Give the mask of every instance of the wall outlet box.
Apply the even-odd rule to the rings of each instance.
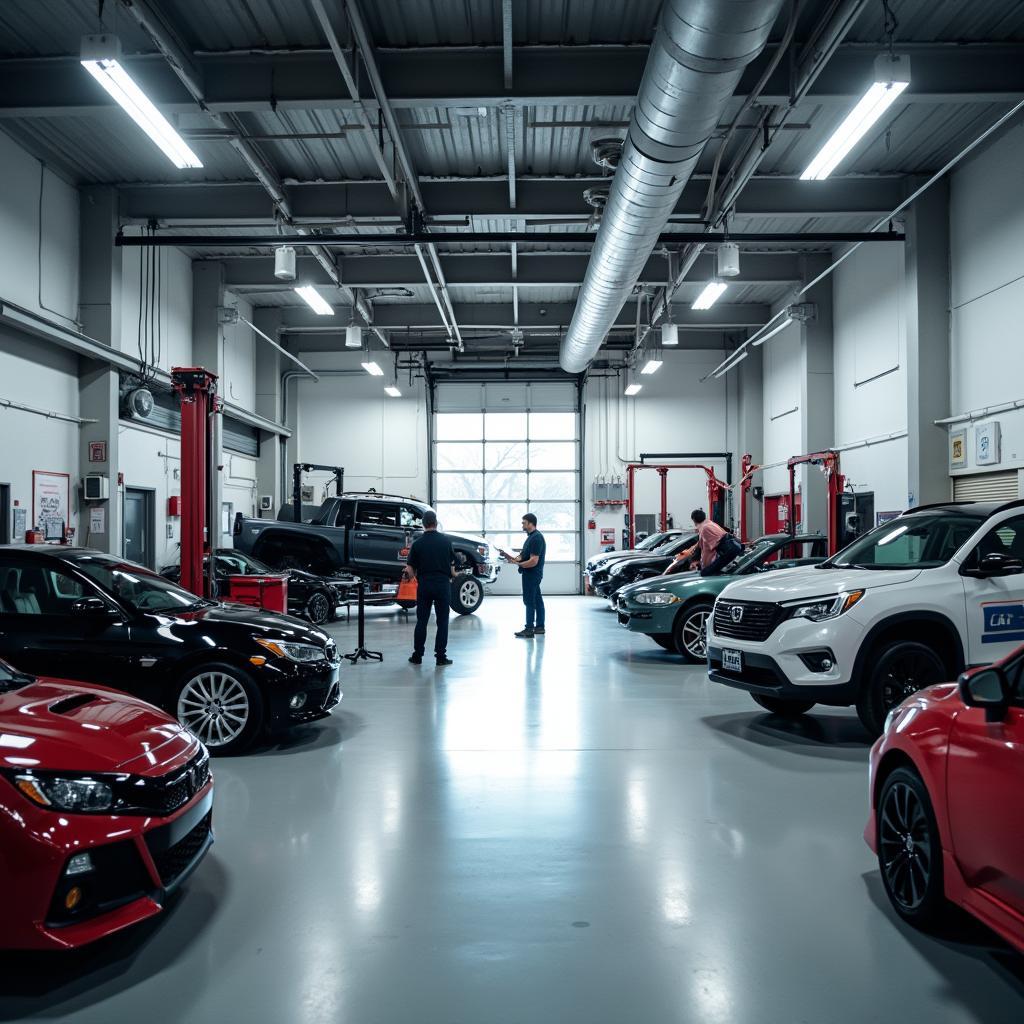
[[[273,507],[273,495],[262,495],[259,499],[259,510],[265,512],[272,511]]]

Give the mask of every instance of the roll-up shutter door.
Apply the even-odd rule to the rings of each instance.
[[[992,501],[1013,500],[1019,497],[1018,472],[1015,470],[990,473],[955,476],[953,482],[954,501]]]

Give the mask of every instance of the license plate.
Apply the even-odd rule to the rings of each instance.
[[[722,663],[724,671],[742,672],[742,653],[736,650],[724,649],[722,653],[723,659]]]

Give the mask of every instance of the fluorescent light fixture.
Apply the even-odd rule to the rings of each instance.
[[[203,164],[178,133],[143,92],[120,63],[120,40],[112,35],[82,37],[81,64],[89,73],[178,168],[201,168]]]
[[[678,345],[678,327],[673,323],[663,323],[661,329],[661,342],[663,347],[670,347]]]
[[[650,359],[646,363],[641,370],[641,374],[648,375],[655,373],[662,365],[662,360]]]
[[[736,354],[734,358],[719,369],[714,375],[716,379],[721,377],[747,358],[749,354],[749,350],[745,348],[740,352]]]
[[[707,284],[693,304],[691,308],[695,310],[705,310],[710,308],[727,289],[727,284],[719,281],[712,281]]]
[[[385,386],[385,393],[390,397],[396,398],[401,397],[401,392],[399,388],[393,385]]]
[[[363,362],[362,366],[365,371],[372,376],[376,377],[380,377],[384,375],[383,369],[375,362]]]
[[[787,328],[793,323],[793,319],[787,316],[784,320],[762,336],[756,338],[750,343],[755,347],[760,346],[768,340]]]
[[[362,347],[362,332],[361,327],[357,324],[351,324],[346,327],[345,342],[345,348],[357,349]]]
[[[293,289],[313,310],[317,314],[323,316],[330,316],[334,315],[334,309],[317,291],[315,287],[311,285],[298,286]]]
[[[827,141],[800,176],[801,180],[822,180],[828,177],[910,83],[909,57],[901,56],[891,58],[883,54],[875,61],[875,80],[861,99]]]
[[[626,386],[624,393],[627,397],[632,397],[638,394],[642,389],[642,385],[637,383],[631,383]]]

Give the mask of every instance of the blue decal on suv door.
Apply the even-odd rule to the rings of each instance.
[[[1024,639],[1024,603],[989,602],[981,605],[983,617],[983,628],[982,643],[1002,643]]]

